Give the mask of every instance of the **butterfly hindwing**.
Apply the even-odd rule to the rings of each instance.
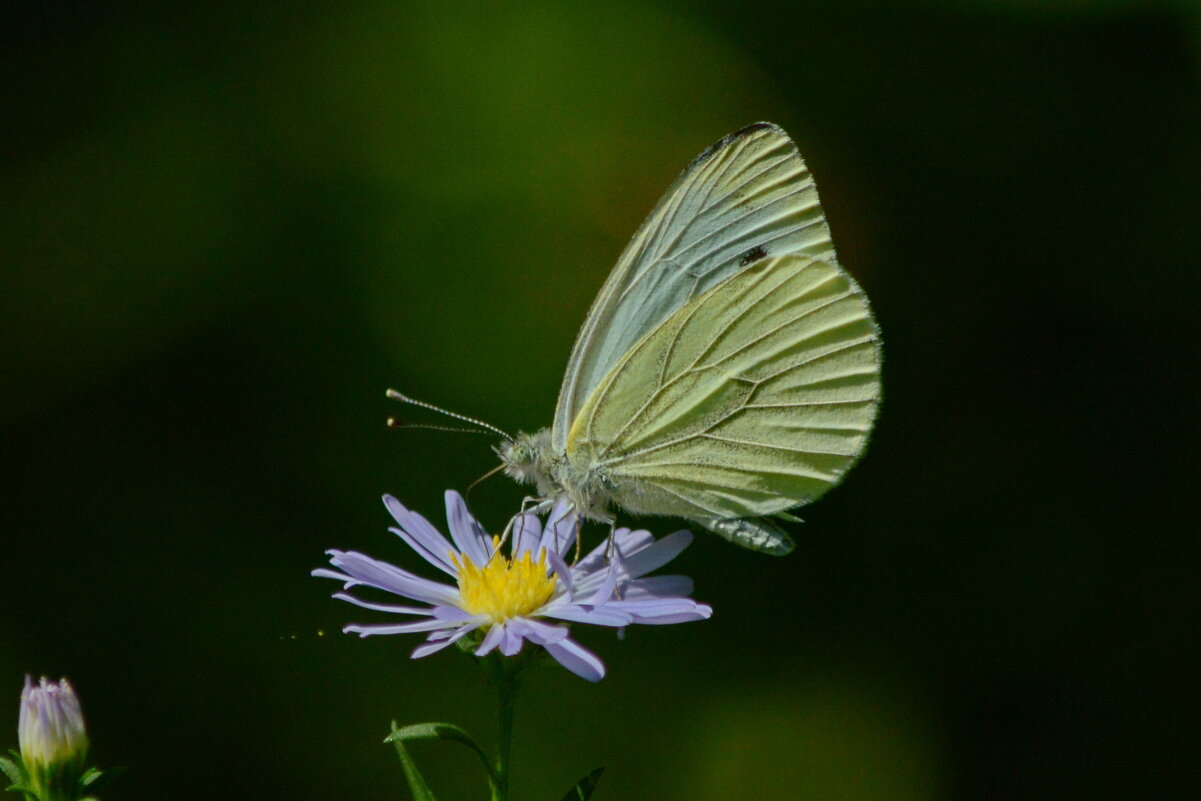
[[[765,259],[725,280],[679,310],[631,348],[602,381],[576,419],[568,440],[568,458],[601,466],[616,484],[615,501],[628,510],[678,515],[700,521],[765,516],[813,500],[837,483],[864,450],[879,398],[878,332],[863,292],[838,264],[797,255]]]

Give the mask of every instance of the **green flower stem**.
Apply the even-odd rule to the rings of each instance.
[[[498,748],[494,774],[495,782],[493,801],[508,801],[509,797],[510,756],[516,700],[521,681],[522,674],[527,662],[524,654],[514,658],[506,657],[494,653],[487,659],[490,669],[492,682],[497,689],[498,699]]]
[[[498,751],[496,769],[498,801],[507,801],[508,797],[510,756],[516,694],[513,684],[500,686],[499,710],[498,714],[499,726]]]
[[[518,699],[518,671],[511,669],[501,669],[501,681],[497,682],[498,707],[497,713],[498,732],[496,752],[496,791],[497,801],[509,801],[509,754],[513,744],[513,715]]]

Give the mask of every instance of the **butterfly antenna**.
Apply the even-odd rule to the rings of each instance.
[[[394,429],[418,429],[431,430],[454,433],[463,433],[481,435],[485,435],[491,432],[489,432],[474,428],[462,428],[424,424],[402,423],[395,418],[389,417],[386,421],[387,426]]]
[[[500,429],[481,420],[456,413],[426,402],[411,398],[393,389],[388,389],[385,394],[388,398],[434,411],[471,424],[498,434],[507,440],[512,442],[512,437]]]

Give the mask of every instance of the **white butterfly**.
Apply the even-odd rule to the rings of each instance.
[[[543,509],[564,498],[584,517],[613,524],[613,506],[633,513],[677,516],[690,520],[744,547],[780,555],[793,549],[791,537],[767,517],[796,521],[784,510],[809,503],[837,484],[864,451],[880,398],[880,336],[863,291],[838,264],[814,182],[790,137],[776,125],[759,122],[728,135],[704,151],[685,169],[632,238],[589,311],[572,351],[551,428],[505,440],[497,450],[507,475],[536,485]]]

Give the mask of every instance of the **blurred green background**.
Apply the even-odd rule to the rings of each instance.
[[[1201,294],[1201,6],[1189,1],[825,0],[809,3],[477,3],[109,4],[17,1],[4,4],[0,295],[3,576],[0,598],[0,745],[13,744],[22,673],[68,675],[82,695],[98,763],[131,767],[106,799],[405,799],[395,755],[381,743],[389,721],[453,720],[492,742],[493,703],[472,661],[453,652],[410,662],[416,637],[355,638],[337,633],[343,623],[381,618],[328,598],[334,583],[308,577],[332,546],[413,565],[377,498],[386,491],[440,521],[444,488],[465,486],[495,464],[486,438],[386,430],[389,385],[516,431],[548,425],[567,353],[592,297],[638,223],[685,163],[716,138],[760,118],[785,126],[815,172],[842,261],[869,291],[885,335],[885,405],[870,452],[842,486],[805,512],[794,555],[772,560],[703,535],[676,563],[717,611],[703,624],[578,635],[611,670],[599,686],[550,669],[530,680],[517,719],[516,797],[554,800],[594,765],[609,765],[596,799],[1184,799],[1201,795],[1201,589],[1196,525],[1198,310]],[[471,755],[446,744],[417,751],[442,799],[484,797]],[[522,491],[494,478],[472,496],[482,520],[500,528]],[[661,535],[676,523],[646,520]]]

